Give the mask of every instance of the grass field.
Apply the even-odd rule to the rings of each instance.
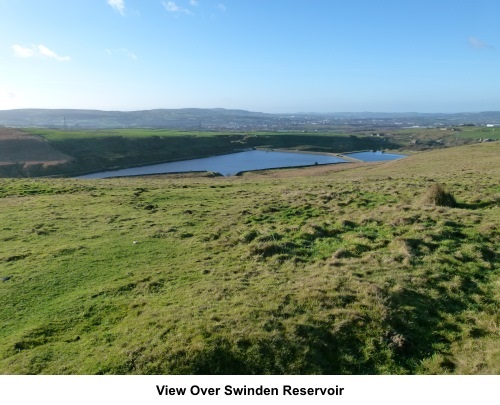
[[[459,126],[461,127],[438,128],[412,128],[400,130],[392,130],[388,131],[386,136],[392,140],[393,142],[402,146],[410,144],[410,149],[418,150],[422,150],[439,147],[448,147],[457,146],[482,140],[488,139],[493,141],[500,140],[500,128],[481,127],[473,126]]]
[[[137,138],[166,137],[191,136],[197,136],[210,137],[224,135],[228,133],[203,131],[185,131],[166,129],[131,129],[113,129],[91,130],[69,130],[47,129],[26,129],[27,132],[40,136],[50,141],[62,141],[72,139],[96,139],[112,137]]]
[[[173,176],[132,179],[83,180],[65,179],[0,179],[0,372],[6,374],[380,374],[496,374],[500,373],[499,299],[500,276],[498,264],[500,175],[499,142],[426,152],[386,164],[344,165],[351,170],[325,167],[249,174],[239,178],[216,178]],[[423,201],[428,187],[439,182],[457,199],[454,207],[432,205]]]

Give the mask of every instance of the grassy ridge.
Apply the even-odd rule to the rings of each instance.
[[[96,180],[0,180],[0,317],[0,372],[5,373],[144,373],[496,373],[500,373],[498,233],[499,219],[499,143],[491,143],[424,153],[399,161],[303,178],[301,170],[287,171],[280,180],[263,174],[232,178],[168,178]],[[458,201],[454,208],[422,204],[422,198],[430,184],[442,182]]]

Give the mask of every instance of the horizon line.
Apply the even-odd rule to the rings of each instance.
[[[88,111],[111,112],[121,112],[125,113],[132,112],[158,111],[165,110],[215,110],[238,111],[274,115],[287,115],[324,114],[396,114],[400,115],[405,114],[446,114],[448,115],[463,114],[500,113],[500,110],[481,110],[477,111],[433,112],[409,111],[398,112],[396,111],[378,111],[374,110],[352,111],[330,111],[326,112],[316,111],[275,112],[275,113],[251,110],[240,108],[214,107],[192,107],[162,108],[137,109],[129,110],[88,108],[54,108],[32,107],[24,107],[22,108],[0,109],[0,112],[30,110],[40,110],[55,111],[59,110],[74,111]]]

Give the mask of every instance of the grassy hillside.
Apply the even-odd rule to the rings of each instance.
[[[45,180],[0,179],[0,373],[84,374],[243,373],[307,374],[452,373],[500,373],[499,299],[500,283],[498,260],[500,209],[500,146],[499,142],[422,153],[390,163],[338,167],[263,172],[236,178],[170,177],[94,180]],[[434,205],[424,200],[429,186],[442,182],[457,202],[454,207]]]

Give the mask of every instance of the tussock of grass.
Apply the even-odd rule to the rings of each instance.
[[[438,183],[435,183],[428,188],[423,198],[423,204],[439,206],[451,207],[455,207],[457,204],[453,195],[445,190],[444,186]]]

